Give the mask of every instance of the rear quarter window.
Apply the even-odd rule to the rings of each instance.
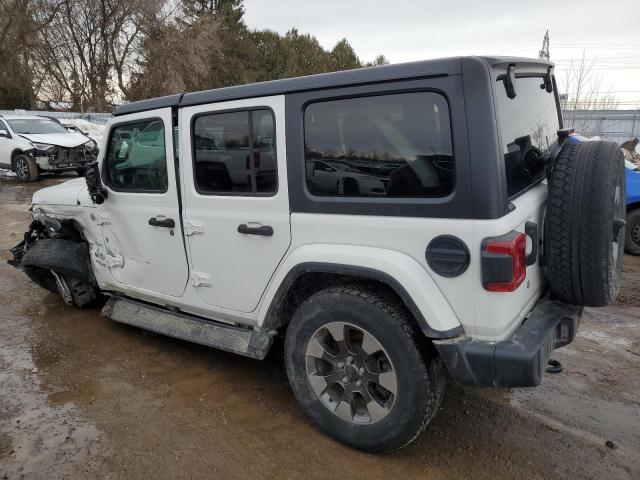
[[[454,164],[448,105],[444,97],[436,92],[412,92],[323,101],[310,104],[305,108],[304,123],[306,185],[310,193],[317,196],[350,197],[412,197],[417,198],[446,196],[452,192],[454,184]]]

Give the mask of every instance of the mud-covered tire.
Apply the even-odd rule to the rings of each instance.
[[[625,248],[626,252],[633,255],[640,256],[640,209],[634,209],[634,210],[627,212],[627,222],[626,231]]]
[[[296,311],[288,327],[285,342],[285,362],[290,385],[303,411],[323,432],[344,443],[362,450],[376,452],[395,450],[408,444],[419,435],[438,410],[444,390],[445,372],[440,359],[417,328],[409,313],[392,293],[362,284],[351,284],[343,286],[327,288],[307,298]],[[396,389],[392,405],[381,419],[362,424],[341,418],[324,403],[311,384],[308,368],[308,345],[321,328],[338,320],[367,332],[379,343],[393,366],[397,382],[393,385]]]
[[[549,195],[545,215],[544,248],[551,290],[555,297],[566,303],[587,306],[604,306],[613,302],[619,289],[625,234],[625,193],[624,162],[620,148],[613,142],[595,141],[576,144],[566,142],[556,160],[549,181]]]
[[[25,154],[20,154],[15,157],[14,162],[14,170],[16,174],[17,179],[24,182],[32,182],[38,180],[38,168],[36,163],[34,159]]]

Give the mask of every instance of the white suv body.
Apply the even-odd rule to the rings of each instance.
[[[538,384],[552,349],[572,342],[582,307],[548,298],[549,284],[541,248],[548,187],[540,150],[552,151],[561,121],[550,63],[529,60],[475,57],[438,60],[293,79],[154,99],[120,107],[110,121],[96,167],[87,174],[87,187],[81,178],[38,191],[33,198],[33,224],[23,243],[13,249],[16,263],[45,288],[57,288],[70,303],[84,304],[99,291],[112,297],[102,313],[118,321],[262,359],[277,332],[286,333],[285,353],[291,385],[306,413],[328,433],[356,447],[373,451],[400,447],[414,438],[438,407],[445,371],[462,382],[484,386],[526,386]],[[335,179],[318,184],[311,163],[346,163],[348,169],[335,168]],[[345,171],[353,170],[355,183],[345,187]],[[408,419],[401,419],[399,409],[415,409]],[[540,107],[529,116],[525,108],[531,101]],[[524,163],[527,172],[511,171]],[[519,94],[511,97],[514,80]]]
[[[59,122],[50,118],[40,116],[15,114],[0,116],[0,166],[10,169],[17,173],[19,178],[24,181],[32,181],[38,179],[38,173],[46,172],[83,171],[87,164],[95,160],[97,153],[97,143],[87,136],[79,132],[72,132]]]

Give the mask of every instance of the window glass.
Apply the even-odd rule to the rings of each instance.
[[[253,133],[252,137],[253,145],[253,153],[256,182],[256,191],[260,193],[275,193],[277,189],[277,168],[275,146],[275,137],[273,116],[270,111],[264,110],[252,111],[252,123]]]
[[[454,166],[448,106],[443,96],[432,92],[418,92],[335,100],[310,104],[305,111],[305,155],[307,187],[312,194],[326,196],[409,197],[439,197],[448,195],[452,191],[454,182]]]
[[[168,182],[165,145],[164,126],[162,120],[154,119],[118,125],[112,130],[107,155],[105,161],[105,171],[108,184],[116,190],[154,192],[163,192],[167,190]]]
[[[196,118],[193,128],[193,139],[195,166],[195,180],[198,191],[205,194],[262,193],[275,193],[277,186],[277,178],[274,123],[272,112],[266,110],[245,111],[202,115]]]
[[[40,118],[38,119],[15,119],[7,120],[12,129],[17,134],[40,134],[63,133],[69,133],[64,126],[57,122],[46,118]]]
[[[498,80],[496,91],[496,104],[498,123],[502,136],[508,196],[513,197],[544,177],[544,162],[539,160],[549,153],[551,147],[557,140],[557,132],[559,128],[559,118],[554,93],[546,91],[542,77],[524,77],[515,79],[516,96],[512,99],[508,98],[502,79]]]

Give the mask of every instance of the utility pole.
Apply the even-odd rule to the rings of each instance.
[[[549,61],[550,57],[549,46],[549,31],[547,30],[544,36],[541,50],[539,52],[539,59]]]

